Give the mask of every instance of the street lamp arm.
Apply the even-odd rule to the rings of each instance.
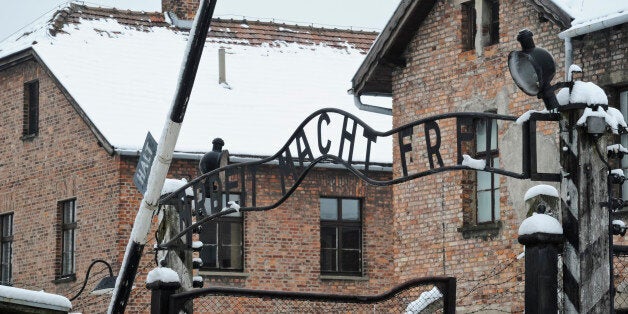
[[[105,261],[100,259],[95,259],[97,260],[92,261],[87,270],[87,272],[82,286],[78,293],[76,295],[69,299],[71,301],[75,300],[78,296],[80,296],[84,289],[87,283],[92,267],[97,263],[102,263],[106,265],[109,271],[109,276],[113,278],[113,274],[112,269],[109,263]]]

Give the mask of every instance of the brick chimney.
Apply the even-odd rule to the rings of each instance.
[[[175,13],[178,19],[187,20],[193,20],[197,11],[199,6],[200,0],[162,0],[162,12],[171,12]]]

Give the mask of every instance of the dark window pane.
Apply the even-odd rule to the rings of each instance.
[[[338,218],[337,208],[338,204],[336,199],[328,198],[321,198],[320,201],[320,210],[321,220],[337,220]]]
[[[321,271],[328,272],[338,271],[337,270],[336,266],[337,264],[337,251],[334,249],[322,249],[321,252]]]
[[[321,227],[321,248],[325,249],[330,248],[336,248],[337,246],[337,239],[336,228],[334,227]]]
[[[200,234],[200,239],[205,245],[212,244],[214,245],[217,244],[217,222],[210,222],[205,225]]]
[[[358,228],[350,228],[346,227],[342,229],[342,248],[345,249],[349,248],[354,249],[359,249],[360,247],[360,229]]]
[[[241,246],[222,246],[220,249],[220,267],[226,269],[240,269],[242,265],[241,264]]]
[[[360,263],[359,258],[360,254],[359,251],[355,250],[344,250],[342,251],[341,252],[342,256],[342,260],[341,271],[346,272],[359,272],[360,270]]]
[[[240,245],[242,237],[242,225],[239,223],[226,222],[222,222],[219,226],[220,230],[219,231],[219,237],[221,245]]]
[[[218,267],[217,262],[217,246],[215,245],[204,245],[200,252],[200,256],[203,262],[203,267],[212,268],[216,268]]]
[[[342,199],[342,219],[345,220],[349,220],[356,221],[360,219],[359,204],[359,200],[355,199]]]

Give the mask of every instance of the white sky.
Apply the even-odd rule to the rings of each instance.
[[[314,24],[319,26],[344,27],[350,27],[368,30],[381,30],[400,1],[398,0],[259,0],[218,0],[214,16],[218,17],[240,19],[244,17],[251,20],[268,20],[273,19],[277,22],[308,24]],[[2,40],[47,12],[52,10],[68,1],[60,0],[2,0],[2,10],[0,10],[0,40]],[[92,5],[149,11],[161,11],[161,0],[91,0],[83,2]]]

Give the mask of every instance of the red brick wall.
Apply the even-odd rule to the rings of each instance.
[[[114,232],[110,227],[117,225],[118,182],[117,157],[110,156],[98,145],[94,136],[42,67],[32,60],[0,72],[0,103],[2,110],[0,125],[0,181],[0,214],[14,212],[13,279],[15,287],[51,292],[71,297],[78,291],[86,273],[88,264],[94,259],[113,261],[117,253],[111,243]],[[77,281],[65,283],[53,283],[58,272],[59,258],[55,243],[60,230],[58,222],[58,202],[76,197],[76,269]],[[32,139],[22,140],[23,83],[38,79],[40,88],[39,134]],[[86,313],[100,312],[95,307],[85,306],[79,309]],[[102,265],[96,265],[92,272],[98,276],[104,274]],[[92,302],[95,297],[87,297],[86,303]]]
[[[395,186],[393,190],[394,228],[400,235],[395,250],[395,270],[401,281],[417,276],[442,275],[455,276],[458,280],[458,309],[463,312],[480,308],[471,304],[495,304],[500,310],[522,312],[522,285],[516,285],[517,279],[521,279],[523,261],[514,259],[524,248],[517,243],[517,229],[523,216],[520,208],[513,208],[513,202],[522,198],[526,190],[510,184],[512,180],[501,177],[500,205],[502,226],[497,237],[464,239],[459,229],[466,223],[463,207],[472,207],[473,192],[463,185],[473,174],[469,171],[457,171],[433,175]],[[397,127],[415,120],[443,113],[465,111],[483,111],[494,109],[500,114],[517,116],[530,109],[543,109],[542,102],[519,91],[511,79],[507,66],[507,56],[510,51],[521,49],[515,35],[523,28],[529,28],[534,34],[536,44],[550,50],[557,62],[557,79],[563,79],[563,42],[556,37],[560,30],[548,22],[540,23],[536,12],[523,1],[500,1],[500,39],[498,44],[483,48],[480,55],[477,50],[463,51],[461,25],[462,21],[461,6],[454,1],[438,1],[408,46],[405,55],[407,66],[394,72],[393,87],[393,125]],[[445,164],[457,164],[455,147],[445,147],[440,150]],[[448,121],[440,124],[442,139],[455,137],[455,123]],[[394,177],[402,175],[397,142],[394,148]],[[417,154],[409,168],[424,167],[425,157]],[[502,154],[502,167],[514,166],[510,160],[505,161]],[[508,129],[500,124],[499,135],[503,137]],[[504,150],[505,143],[499,142],[500,149]],[[540,130],[552,134],[553,130]]]
[[[205,286],[235,286],[256,289],[309,292],[350,293],[370,295],[384,291],[398,283],[393,273],[392,249],[393,233],[390,223],[392,216],[390,209],[390,188],[373,187],[367,185],[346,171],[325,169],[318,169],[310,173],[292,197],[279,207],[268,212],[253,212],[245,214],[245,268],[242,276],[205,274]],[[363,224],[364,276],[368,280],[320,280],[320,247],[319,196],[342,196],[363,198]],[[144,287],[145,275],[155,266],[152,260],[152,245],[154,238],[151,232],[137,279],[128,310],[134,312],[145,310],[150,294]],[[257,204],[265,204],[280,198],[280,191],[278,174],[276,166],[265,166],[258,170],[257,180],[264,183],[257,192]],[[121,164],[121,197],[140,198],[132,184],[132,176],[137,158],[125,158]],[[192,179],[196,177],[198,161],[174,160],[168,177]],[[379,178],[389,177],[389,174],[373,172]],[[135,212],[137,205],[128,207],[129,212]],[[123,204],[121,211],[128,211]],[[247,200],[250,205],[250,194]]]

